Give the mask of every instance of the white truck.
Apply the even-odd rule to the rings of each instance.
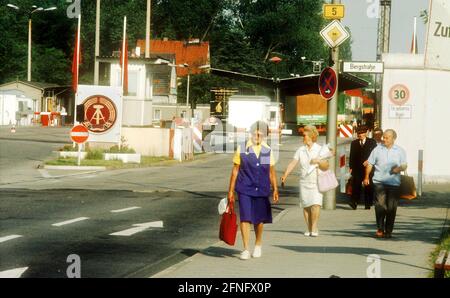
[[[266,96],[250,96],[234,95],[229,98],[228,107],[228,115],[227,124],[235,127],[237,131],[248,131],[253,123],[260,120],[266,122],[269,126],[269,132],[278,133],[280,128],[280,109],[279,104],[275,102],[271,102],[270,98]]]

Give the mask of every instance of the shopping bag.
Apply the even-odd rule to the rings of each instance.
[[[415,185],[413,177],[409,176],[406,173],[405,175],[401,175],[400,194],[400,198],[405,199],[411,200],[417,198],[417,194]]]
[[[347,182],[346,185],[345,189],[345,193],[350,196],[352,195],[352,189],[353,177],[350,177]]]
[[[337,187],[338,186],[338,182],[336,177],[333,171],[329,170],[326,171],[318,170],[318,186],[319,192],[323,193],[333,189]]]
[[[219,239],[232,246],[235,244],[236,237],[238,225],[237,227],[237,219],[236,214],[233,207],[229,208],[227,208],[226,212],[222,214],[222,217],[220,226]]]

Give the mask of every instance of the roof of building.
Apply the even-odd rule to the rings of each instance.
[[[128,62],[130,63],[149,64],[159,64],[157,60],[163,60],[172,63],[175,58],[175,54],[167,53],[155,53],[150,55],[150,58],[145,58],[143,54],[140,55],[140,57],[133,56],[129,56],[128,58]],[[103,55],[104,56],[97,56],[98,61],[101,62],[110,62],[108,63],[114,62],[118,63],[120,57],[120,53],[116,52],[112,54],[114,55],[107,56]]]
[[[188,68],[178,67],[176,69],[178,76],[186,76],[188,73],[193,74],[197,74],[203,71],[198,67],[210,64],[209,42],[201,42],[198,40],[185,41],[167,40],[150,40],[150,50],[152,54],[158,53],[159,54],[166,53],[175,54],[175,64],[178,65],[188,64]],[[145,52],[145,40],[137,40],[137,46],[141,48],[141,52]]]
[[[294,96],[306,94],[319,94],[318,82],[320,75],[308,75],[300,77],[286,78],[282,79],[268,78],[259,76],[240,73],[226,70],[211,68],[211,73],[223,77],[225,77],[268,88],[274,88],[279,87],[284,94],[290,96]],[[367,87],[368,82],[350,74],[344,73],[339,74],[339,91],[342,91],[360,88]]]
[[[65,87],[67,86],[61,86],[57,84],[48,83],[31,81],[25,81],[15,80],[17,81],[13,81],[2,84],[0,86],[1,87],[13,84],[21,84],[29,86],[43,91],[47,89],[51,89]]]

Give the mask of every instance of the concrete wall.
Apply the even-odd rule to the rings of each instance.
[[[129,97],[124,97],[123,104],[123,115],[122,122],[124,126],[137,126],[135,125],[144,126],[148,126],[152,124],[152,103],[150,100],[127,98]]]
[[[382,118],[382,129],[393,128],[398,134],[397,144],[407,150],[408,168],[408,173],[416,178],[418,171],[418,150],[424,150],[424,183],[431,183],[450,182],[450,156],[448,152],[450,147],[450,138],[447,131],[450,113],[450,95],[445,90],[450,82],[450,71],[442,71],[425,69],[423,55],[395,54],[390,54],[383,57],[385,68],[383,83]],[[401,118],[395,117],[389,110],[395,105],[390,94],[391,89],[398,84],[403,84],[409,91],[409,99],[400,106],[412,114]]]
[[[155,117],[155,109],[160,111],[160,120],[172,120],[174,116],[176,117],[180,117],[180,114],[184,111],[186,111],[188,117],[190,117],[191,111],[191,107],[184,104],[174,105],[168,104],[162,105],[164,104],[159,104],[153,103],[153,114],[152,116],[154,124],[159,121]],[[203,122],[209,119],[210,113],[210,105],[198,104],[195,112],[200,117],[200,121]]]
[[[170,129],[156,128],[144,128],[126,127],[122,127],[122,135],[125,139],[126,144],[133,149],[137,152],[145,156],[169,156],[170,134]]]

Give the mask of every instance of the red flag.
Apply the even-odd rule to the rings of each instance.
[[[72,66],[72,86],[75,93],[77,92],[78,81],[79,73],[79,65],[81,62],[81,51],[78,36],[78,29],[75,36],[75,44],[73,57]]]
[[[124,50],[125,54],[125,56],[122,56],[122,52],[121,50],[120,59],[120,65],[122,68],[123,74],[123,94],[126,95],[128,94],[128,42],[129,41],[125,40]],[[122,62],[125,65],[123,66],[122,66]]]

